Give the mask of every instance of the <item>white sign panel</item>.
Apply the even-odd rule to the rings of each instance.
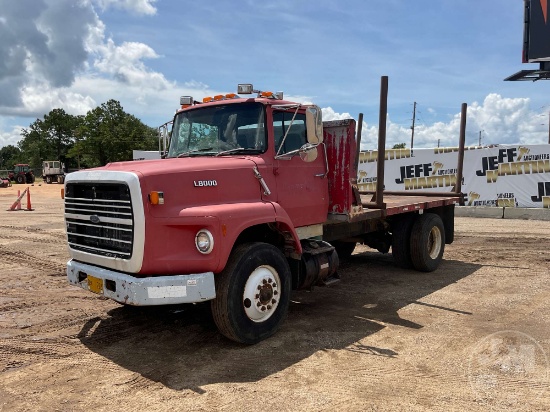
[[[465,149],[462,189],[466,196],[466,205],[479,206],[550,208],[550,145],[500,145],[491,147],[481,148],[472,147]],[[455,190],[458,162],[458,148],[437,148],[433,149],[386,149],[384,185],[386,190],[393,191],[423,190],[428,191],[451,191]],[[376,190],[377,172],[377,151],[360,152],[358,178],[359,191],[372,191]]]

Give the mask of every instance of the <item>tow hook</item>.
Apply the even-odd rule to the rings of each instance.
[[[259,181],[264,191],[264,195],[268,196],[272,193],[271,192],[262,176],[261,175],[257,167],[255,166],[253,169],[254,174],[255,176]]]

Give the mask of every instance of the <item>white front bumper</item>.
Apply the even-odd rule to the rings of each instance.
[[[90,283],[99,282],[101,288],[92,291],[121,303],[138,306],[146,306],[189,303],[196,303],[216,298],[213,272],[208,272],[197,274],[162,276],[139,278],[122,273],[70,260],[67,264],[67,276],[70,283],[90,291]],[[88,279],[88,275],[93,278]]]

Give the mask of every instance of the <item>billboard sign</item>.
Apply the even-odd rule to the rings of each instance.
[[[550,61],[550,17],[548,13],[548,4],[550,0],[525,0],[525,18],[524,39],[523,62],[528,63]]]
[[[462,188],[466,205],[475,206],[550,208],[550,144],[544,145],[498,145],[491,147],[467,147],[464,154],[464,162]],[[436,148],[434,149],[389,149],[385,151],[385,161],[384,188],[390,191],[428,191],[449,192],[454,191],[457,182],[458,148]],[[377,151],[360,152],[357,183],[360,191],[376,191],[377,175]]]

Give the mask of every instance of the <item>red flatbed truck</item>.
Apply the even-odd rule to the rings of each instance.
[[[210,300],[214,320],[222,334],[235,341],[251,344],[271,336],[279,328],[287,312],[291,290],[310,289],[315,285],[327,285],[337,281],[339,260],[350,256],[358,241],[386,253],[390,248],[398,265],[424,271],[434,271],[442,259],[445,244],[453,241],[454,205],[460,202],[460,193],[384,194],[380,183],[375,193],[359,193],[356,185],[358,148],[354,119],[322,123],[320,108],[282,100],[282,93],[259,92],[250,85],[239,85],[239,94],[258,94],[250,99],[231,94],[195,101],[190,97],[183,97],[169,132],[161,140],[163,159],[116,163],[67,175],[65,186],[65,221],[71,259],[66,266],[69,283],[127,305],[156,305],[194,303]],[[379,142],[379,159],[384,160],[384,142]]]

